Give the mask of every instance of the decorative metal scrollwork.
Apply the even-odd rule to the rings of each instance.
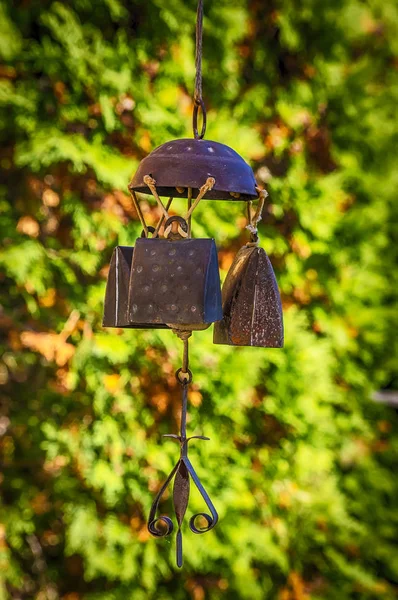
[[[180,369],[176,372],[176,377],[182,388],[182,405],[180,435],[168,434],[164,436],[176,440],[180,443],[180,457],[156,496],[151,508],[148,519],[148,530],[154,537],[162,537],[170,535],[174,529],[173,521],[167,516],[163,515],[156,517],[157,510],[161,499],[174,476],[173,495],[173,503],[178,527],[176,538],[176,561],[178,567],[182,567],[183,561],[182,536],[181,528],[188,505],[190,489],[190,477],[194,483],[210,511],[210,515],[204,512],[197,513],[189,519],[189,526],[192,532],[196,534],[201,534],[211,530],[218,523],[218,515],[216,510],[194,469],[188,457],[188,442],[193,439],[210,440],[206,436],[196,435],[186,438],[186,422],[188,386],[192,379],[192,372],[188,369],[184,370]],[[195,524],[198,518],[203,518],[208,525],[200,527]]]

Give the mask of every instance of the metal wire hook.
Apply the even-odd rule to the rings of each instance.
[[[206,109],[204,102],[201,97],[194,105],[193,112],[193,131],[195,139],[203,139],[206,131],[207,119]],[[199,108],[201,109],[202,115],[202,122],[201,131],[199,134],[198,127],[198,118]]]

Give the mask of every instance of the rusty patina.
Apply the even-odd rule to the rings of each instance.
[[[282,348],[284,340],[282,306],[279,291],[271,263],[264,249],[253,244],[244,247],[239,251],[228,273],[222,289],[223,319],[214,326],[214,343],[241,346],[258,346],[272,348]]]
[[[202,328],[222,318],[221,289],[216,248],[214,239],[190,239],[170,240],[141,238],[137,240],[132,261],[129,294],[128,321],[131,325],[149,323],[153,325],[165,323],[172,327],[176,326],[188,330]]]

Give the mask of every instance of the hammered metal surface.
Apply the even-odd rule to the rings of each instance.
[[[165,143],[154,150],[140,162],[138,169],[131,182],[129,188],[139,192],[151,193],[143,180],[146,175],[153,177],[156,182],[156,187],[160,196],[187,197],[187,187],[193,188],[193,197],[197,196],[200,187],[204,184],[208,177],[215,177],[215,186],[204,195],[204,199],[235,200],[257,199],[256,183],[252,169],[237,152],[225,145],[217,142],[199,139],[178,139]],[[231,196],[231,192],[240,195],[239,197]],[[185,188],[180,193],[176,188]]]
[[[128,319],[131,324],[150,323],[156,325],[162,323],[185,324],[195,324],[210,323],[222,319],[221,292],[217,256],[214,239],[197,239],[171,240],[142,238],[137,240],[132,261],[129,295]]]
[[[103,322],[103,327],[140,328],[154,328],[155,325],[150,323],[131,324],[128,317],[128,305],[129,289],[131,266],[134,248],[125,246],[119,246],[114,249],[111,259],[108,276],[105,296]],[[155,326],[158,328],[169,328],[166,324],[162,323]]]
[[[238,253],[228,273],[222,290],[223,310],[223,320],[215,324],[214,331],[214,343],[242,346],[253,346],[281,348],[284,342],[282,309],[279,291],[270,260],[263,249],[255,246],[245,246]]]

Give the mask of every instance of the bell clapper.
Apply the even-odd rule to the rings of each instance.
[[[188,442],[193,439],[209,440],[209,438],[199,435],[187,437],[186,431],[188,388],[193,378],[192,373],[189,368],[189,361],[188,340],[192,334],[192,330],[186,330],[172,329],[175,334],[184,342],[182,365],[175,373],[177,381],[182,386],[182,400],[180,426],[180,435],[172,434],[163,435],[176,440],[180,443],[180,456],[178,461],[155,498],[149,514],[147,526],[150,533],[156,537],[163,537],[169,535],[173,530],[174,526],[172,520],[164,515],[157,518],[156,514],[160,500],[174,476],[173,493],[173,503],[178,526],[176,537],[176,561],[179,568],[183,566],[183,557],[182,534],[181,528],[188,505],[190,488],[190,477],[196,486],[209,510],[210,514],[202,512],[194,515],[190,518],[189,525],[192,532],[198,534],[205,533],[214,527],[218,521],[218,514],[215,508],[194,469],[188,457]],[[201,517],[207,524],[203,527],[198,527],[195,523],[196,519]],[[157,527],[158,521],[164,525],[162,529]]]

